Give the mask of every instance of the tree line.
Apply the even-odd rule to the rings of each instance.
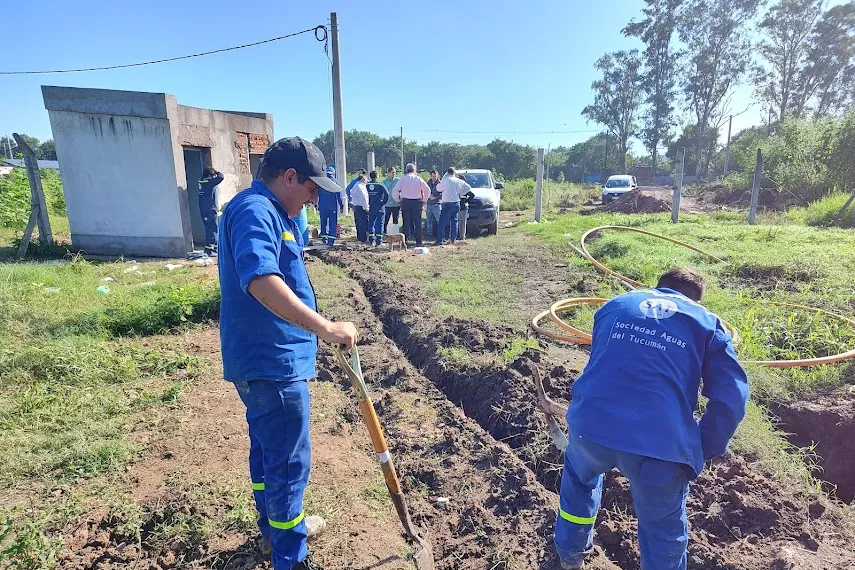
[[[414,162],[420,170],[436,170],[441,172],[451,165],[457,168],[482,168],[491,170],[503,178],[510,179],[533,178],[536,173],[536,147],[497,138],[485,145],[434,141],[421,144],[414,140],[404,139],[404,162]],[[582,181],[586,176],[598,175],[602,172],[616,172],[621,162],[620,151],[617,139],[609,134],[600,133],[583,142],[570,146],[554,147],[547,156],[549,178],[558,181]],[[401,139],[397,136],[383,137],[368,131],[353,130],[345,132],[345,145],[349,170],[365,167],[368,152],[374,151],[376,167],[384,170],[391,166],[401,167]],[[312,140],[323,152],[326,157],[334,157],[334,131],[327,131]],[[629,165],[636,159],[629,156]]]
[[[826,9],[827,0],[778,0],[769,4],[764,0],[646,0],[641,19],[632,19],[622,32],[641,41],[643,48],[604,54],[595,64],[602,76],[593,83],[594,100],[581,113],[590,120],[600,124],[617,140],[622,160],[628,153],[631,138],[640,137],[655,169],[658,165],[660,148],[674,142],[678,107],[692,120],[679,136],[692,168],[685,171],[700,176],[708,173],[716,153],[721,129],[735,109],[730,105],[735,88],[747,79],[753,85],[755,98],[764,108],[769,134],[776,134],[787,119],[808,120],[842,116],[855,103],[855,0]]]
[[[33,136],[22,134],[21,137],[24,141],[34,152],[38,160],[57,160],[55,147],[53,139],[49,139],[43,142]],[[0,156],[7,158],[15,158],[21,151],[17,148],[17,144],[13,137],[2,136],[0,139]],[[7,154],[11,143],[11,147],[12,157]]]

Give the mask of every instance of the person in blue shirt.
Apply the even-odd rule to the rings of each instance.
[[[388,190],[381,182],[377,180],[378,174],[376,170],[372,170],[369,175],[370,180],[366,185],[369,201],[369,208],[368,237],[369,243],[377,247],[381,245],[384,233],[384,229],[385,205],[389,196]]]
[[[337,193],[342,190],[326,176],[324,156],[316,146],[298,136],[277,141],[264,152],[259,178],[230,201],[220,220],[219,274],[221,291],[220,332],[224,379],[234,384],[246,410],[250,443],[249,468],[262,538],[262,550],[270,550],[274,570],[309,570],[317,567],[308,560],[307,540],[323,531],[326,524],[320,517],[303,515],[303,496],[310,472],[309,395],[307,380],[316,376],[317,338],[352,349],[359,336],[353,323],[329,321],[318,313],[315,295],[304,263],[301,234],[289,213],[298,211],[306,204],[316,201],[319,189]]]
[[[338,213],[343,211],[344,206],[343,201],[342,192],[330,192],[321,188],[318,194],[318,207],[320,218],[320,238],[326,245],[333,246],[337,235]],[[335,182],[335,171],[333,167],[327,167],[326,172],[327,177]]]
[[[592,547],[593,529],[600,503],[604,473],[616,467],[628,478],[636,514],[642,567],[646,570],[686,570],[687,561],[688,525],[686,515],[687,484],[701,473],[704,462],[723,454],[746,410],[749,391],[745,370],[738,364],[731,337],[718,318],[699,304],[705,288],[703,277],[691,270],[679,267],[662,274],[655,289],[641,289],[613,298],[595,314],[590,360],[572,389],[572,400],[567,413],[569,432],[560,492],[560,503],[554,538],[562,569],[579,569]],[[708,403],[699,422],[695,418],[701,378]]]
[[[218,213],[216,192],[216,188],[223,180],[223,174],[210,167],[206,167],[203,171],[203,178],[198,181],[199,186],[198,197],[200,212],[205,230],[205,252],[211,255],[215,255],[217,251],[218,237]]]

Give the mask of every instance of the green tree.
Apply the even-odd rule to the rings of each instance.
[[[690,110],[694,115],[696,127],[694,149],[696,160],[695,175],[702,175],[712,156],[707,152],[708,131],[719,126],[726,111],[729,96],[745,72],[750,59],[751,45],[747,28],[762,0],[687,0],[680,9],[678,19],[678,34],[685,47],[686,53],[681,72],[683,77],[682,88]]]
[[[812,110],[814,117],[821,117],[843,111],[853,104],[853,86],[855,82],[855,23],[855,0],[845,4],[834,6],[825,12],[813,28],[809,39],[805,65],[796,78],[792,103],[792,115],[798,117],[807,117]]]
[[[602,56],[595,64],[596,69],[602,72],[602,79],[593,82],[594,102],[583,109],[582,114],[590,120],[603,125],[618,140],[619,148],[620,172],[627,173],[626,157],[629,146],[629,139],[637,134],[637,117],[639,108],[643,99],[640,70],[642,63],[637,49],[629,51],[620,51]]]
[[[57,160],[55,144],[52,138],[41,143],[36,151],[37,157],[42,160]]]
[[[624,35],[637,37],[645,44],[644,57],[643,85],[645,93],[645,101],[648,106],[644,115],[641,138],[650,154],[654,175],[657,170],[658,149],[661,142],[667,141],[674,126],[674,105],[676,81],[676,69],[679,53],[673,46],[672,38],[677,26],[677,11],[684,0],[645,0],[646,5],[643,9],[644,18],[637,22],[633,20],[623,30]]]
[[[805,72],[809,51],[811,35],[822,12],[822,8],[825,0],[781,0],[770,8],[758,25],[762,35],[757,47],[763,62],[755,66],[753,73],[756,93],[765,104],[777,117],[778,121],[783,121],[792,106],[792,100],[796,90],[798,78]]]

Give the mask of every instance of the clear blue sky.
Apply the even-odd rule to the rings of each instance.
[[[487,143],[497,136],[532,145],[570,145],[594,133],[524,134],[520,131],[598,131],[598,125],[587,123],[579,113],[591,99],[590,83],[597,77],[592,63],[606,51],[640,47],[635,40],[624,38],[619,32],[631,18],[640,16],[642,0],[605,0],[597,2],[572,2],[568,0],[441,0],[420,2],[387,0],[340,1],[196,0],[139,3],[85,0],[74,2],[49,0],[36,7],[7,12],[0,23],[0,38],[13,58],[2,57],[2,70],[105,66],[181,55],[257,41],[327,23],[332,10],[339,14],[345,128],[370,130],[389,137],[403,125],[407,139]],[[56,75],[0,76],[0,133],[24,132],[44,140],[52,136],[39,85],[77,86],[172,93],[182,105],[274,113],[276,137],[298,134],[310,139],[332,127],[329,64],[320,44],[310,33],[262,46],[178,62],[121,70]],[[734,130],[760,121],[757,106],[734,121]],[[750,102],[750,87],[741,87],[732,106],[736,113]],[[478,131],[486,134],[429,131]],[[637,141],[633,152],[644,152]]]

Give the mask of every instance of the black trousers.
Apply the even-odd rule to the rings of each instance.
[[[419,199],[402,199],[402,206],[403,228],[402,232],[409,243],[414,240],[417,246],[422,246],[422,201]]]
[[[384,233],[385,233],[391,217],[396,225],[400,223],[399,217],[401,208],[400,206],[391,207],[387,206],[385,209]]]
[[[357,236],[358,241],[364,243],[368,243],[368,214],[367,210],[359,206],[353,206],[353,213]]]

